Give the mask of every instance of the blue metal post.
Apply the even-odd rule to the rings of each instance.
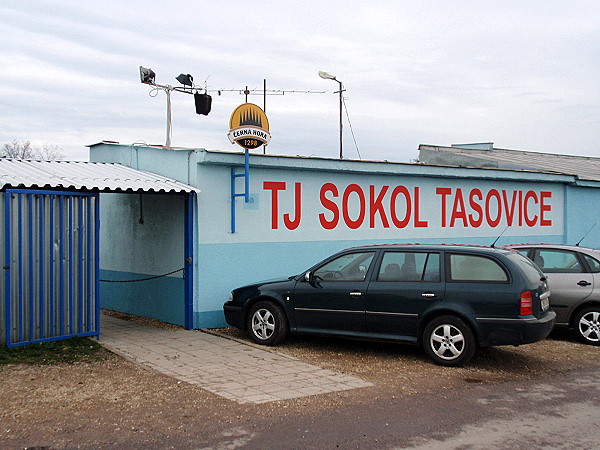
[[[94,261],[95,267],[95,305],[96,323],[95,334],[99,335],[100,329],[100,280],[100,215],[99,194],[94,194],[95,202],[94,200],[95,208],[95,257]]]
[[[18,293],[19,311],[18,315],[19,327],[19,342],[23,341],[23,330],[24,326],[23,319],[24,321],[23,312],[23,262],[23,232],[22,195],[17,195],[18,219],[18,271],[17,275]]]
[[[235,205],[235,201],[236,197],[244,197],[245,204],[250,202],[250,181],[249,150],[246,149],[245,153],[244,172],[239,174],[236,173],[235,168],[231,168],[231,232],[234,233],[236,232],[236,224]],[[244,186],[245,188],[243,193],[236,193],[236,178],[244,176],[245,180]]]
[[[64,308],[65,296],[65,292],[64,253],[64,196],[60,195],[59,197],[59,231],[60,235],[58,240],[59,242],[59,323],[59,329],[60,335],[64,335],[64,317],[65,313]]]
[[[73,235],[73,199],[70,195],[68,198],[68,254],[69,267],[68,274],[69,272],[68,283],[68,296],[69,318],[69,334],[74,334],[74,312],[73,303],[74,305],[73,293],[74,289],[73,284]]]
[[[28,242],[29,256],[28,260],[29,272],[29,327],[28,340],[33,341],[35,337],[34,321],[35,315],[34,313],[35,309],[34,299],[35,301],[34,278],[34,271],[35,265],[34,261],[33,220],[33,194],[27,195],[28,226]]]
[[[45,221],[44,223],[45,207],[45,197],[40,195],[40,200],[38,204],[39,212],[39,281],[40,279],[39,288],[39,295],[40,315],[39,319],[40,333],[40,338],[45,338],[45,328],[44,324],[45,320],[45,292],[44,288],[45,284],[44,282],[45,276],[44,263],[45,259],[44,248]]]
[[[231,168],[231,233],[235,233],[236,232],[236,228],[235,205],[235,200],[236,196],[235,189],[235,183],[236,177],[235,168]]]
[[[245,179],[245,203],[249,203],[250,201],[250,192],[249,183],[250,179],[249,174],[250,170],[249,165],[249,151],[247,148],[245,151],[245,175],[244,173]]]
[[[11,304],[11,245],[11,194],[7,192],[4,194],[5,198],[5,265],[8,269],[5,270],[5,281],[6,285],[5,298],[5,324],[6,328],[5,333],[5,342],[10,345],[11,341],[11,313],[12,315]]]
[[[54,244],[54,206],[55,196],[50,194],[49,201],[49,239],[48,243],[49,261],[49,286],[48,305],[50,313],[50,318],[49,323],[51,328],[50,335],[54,335],[56,333],[55,314],[55,295],[54,272],[54,263],[55,259]]]
[[[78,332],[81,333],[85,330],[83,329],[84,319],[84,305],[85,303],[83,293],[83,273],[84,269],[83,248],[84,237],[83,228],[83,197],[79,196],[78,199],[78,209],[77,224],[78,254],[77,258],[78,264],[78,276],[77,280],[78,284],[77,302],[78,306]]]
[[[185,329],[192,329],[194,325],[193,320],[193,296],[194,292],[193,288],[194,262],[194,221],[195,211],[194,206],[196,197],[193,192],[186,195],[185,209],[184,242],[184,253],[185,257],[184,268],[184,321]]]
[[[86,222],[86,226],[87,234],[86,232],[87,264],[86,268],[87,276],[86,290],[87,308],[87,329],[91,330],[93,309],[92,307],[94,304],[92,296],[93,264],[93,245],[92,236],[93,230],[92,213],[92,209],[94,201],[94,197],[89,197],[86,203],[87,207]]]

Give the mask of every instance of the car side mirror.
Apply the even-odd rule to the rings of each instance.
[[[307,282],[312,282],[312,275],[310,271],[309,271],[305,273],[304,280]]]

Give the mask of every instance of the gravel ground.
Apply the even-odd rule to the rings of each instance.
[[[297,415],[310,415],[311,411],[338,408],[348,404],[368,404],[378,399],[410,396],[431,392],[443,394],[446,390],[468,388],[471,384],[498,383],[507,380],[537,378],[553,372],[567,371],[582,367],[600,367],[600,348],[578,344],[567,331],[555,330],[546,341],[520,347],[484,348],[466,368],[446,368],[434,365],[417,346],[302,336],[293,336],[273,351],[295,356],[303,361],[336,371],[357,376],[374,383],[373,387],[259,405],[238,405],[195,387],[143,368],[109,353],[103,361],[70,365],[36,366],[17,364],[0,367],[0,448],[44,447],[49,448],[92,448],[113,447],[192,448],[205,436],[222,433],[237,425],[244,426],[271,420],[274,416]],[[237,329],[220,329],[214,333],[249,342]],[[174,326],[141,319],[146,323],[167,328]]]

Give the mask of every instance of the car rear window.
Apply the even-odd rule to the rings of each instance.
[[[527,281],[533,284],[538,284],[540,280],[544,275],[532,261],[528,258],[517,252],[514,252],[507,255],[509,259],[510,259],[521,268],[522,272],[525,277]]]
[[[498,262],[487,257],[477,255],[455,254],[450,254],[450,280],[455,281],[478,282],[508,282],[508,276],[504,269],[500,266]]]

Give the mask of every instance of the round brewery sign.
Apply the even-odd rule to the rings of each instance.
[[[236,143],[246,149],[254,149],[269,143],[271,136],[269,133],[269,123],[266,115],[262,109],[255,104],[245,103],[236,108],[231,115],[229,123],[230,130],[228,136],[232,144]]]

